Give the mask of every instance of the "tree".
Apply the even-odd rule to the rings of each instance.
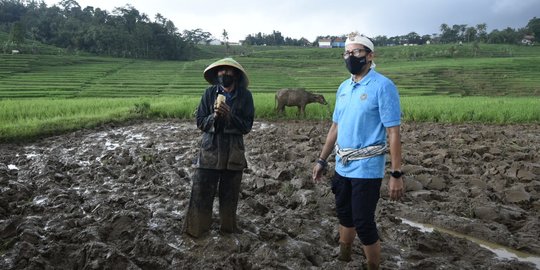
[[[63,0],[58,4],[63,7],[65,12],[68,13],[73,9],[80,9],[80,7],[79,3],[74,0]]]
[[[208,43],[209,42],[212,35],[208,32],[203,31],[200,27],[196,29],[190,30],[184,30],[183,32],[183,36],[185,40],[194,44],[196,44],[202,41],[206,43]]]
[[[441,33],[440,38],[441,43],[447,43],[451,42],[455,40],[454,34],[453,34],[452,30],[447,24],[443,23],[442,25],[441,23],[440,29]]]
[[[17,46],[23,44],[24,42],[25,33],[24,31],[24,27],[21,22],[17,22],[13,24],[11,32],[9,37],[10,41],[17,45]]]
[[[226,46],[226,51],[228,55],[229,53],[229,44],[228,39],[229,41],[228,32],[224,29],[222,34],[223,40]]]
[[[475,40],[476,38],[477,32],[476,28],[472,27],[468,27],[465,31],[465,41],[468,43]]]
[[[533,19],[529,20],[528,24],[527,24],[526,28],[529,33],[534,35],[535,39],[536,39],[540,38],[540,18],[538,18],[534,17]]]
[[[409,44],[421,44],[421,37],[415,32],[411,32],[405,36],[406,42]]]
[[[522,36],[522,34],[518,31],[512,28],[509,27],[505,29],[501,31],[500,31],[496,29],[491,32],[488,36],[488,42],[490,43],[503,44],[516,44],[521,40]]]
[[[481,42],[486,42],[487,40],[487,24],[485,23],[480,24],[476,25],[477,35],[477,40]]]
[[[373,42],[375,46],[385,46],[389,45],[387,36],[383,35],[384,36],[376,36],[373,38]]]

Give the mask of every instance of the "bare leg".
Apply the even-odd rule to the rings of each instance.
[[[380,240],[378,240],[378,241],[371,245],[364,246],[363,249],[367,259],[367,262],[368,270],[375,270],[379,269],[380,260],[381,256],[381,247]]]
[[[340,238],[339,237],[340,249],[340,253],[338,259],[344,261],[350,261],[353,259],[351,258],[352,252],[352,245],[354,240],[356,236],[356,231],[354,227],[345,227],[341,225],[340,224],[338,229]]]

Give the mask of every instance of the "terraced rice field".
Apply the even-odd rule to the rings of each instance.
[[[54,97],[58,98],[91,97],[115,97],[170,96],[198,94],[208,85],[202,77],[202,70],[215,59],[184,62],[132,60],[111,58],[38,55],[0,55],[0,98]],[[412,61],[406,57],[393,59],[404,48],[381,48],[377,69],[395,82],[403,96],[446,95],[469,96],[540,96],[540,54],[536,48],[530,48],[530,53],[526,54],[525,48],[517,47],[521,49],[511,57],[465,58],[431,57],[427,54],[430,50],[422,47],[424,57],[419,60]],[[285,50],[255,52],[245,57],[236,57],[250,74],[250,89],[255,92],[272,93],[281,88],[292,87],[302,87],[318,92],[332,94],[340,82],[348,76],[339,55],[340,49],[291,49]],[[490,55],[497,55],[497,51],[493,51]],[[435,50],[432,55],[439,54]]]

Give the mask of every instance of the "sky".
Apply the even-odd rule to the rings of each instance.
[[[329,35],[340,36],[355,31],[371,37],[382,35],[391,36],[405,35],[412,32],[422,35],[440,34],[440,25],[445,23],[451,27],[455,24],[473,26],[486,22],[488,33],[495,29],[516,28],[524,28],[532,17],[540,18],[540,0],[389,0],[367,1],[295,0],[228,0],[222,1],[200,0],[151,0],[78,0],[80,7],[92,6],[112,12],[114,8],[128,4],[145,14],[153,21],[157,13],[172,21],[180,32],[199,28],[206,32],[210,32],[217,39],[223,40],[223,30],[227,31],[230,43],[242,40],[249,34],[271,34],[274,30],[281,32],[282,36],[298,39],[303,37],[314,42],[316,37]],[[59,0],[45,0],[48,6],[59,3]]]

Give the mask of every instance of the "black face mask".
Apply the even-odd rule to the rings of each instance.
[[[227,88],[231,86],[234,82],[234,77],[230,75],[226,74],[225,74],[218,76],[219,85],[220,83],[222,86]]]
[[[360,58],[352,56],[351,56],[344,60],[347,68],[351,74],[356,74],[360,73],[363,68],[367,63],[367,61],[366,56],[360,57]]]

